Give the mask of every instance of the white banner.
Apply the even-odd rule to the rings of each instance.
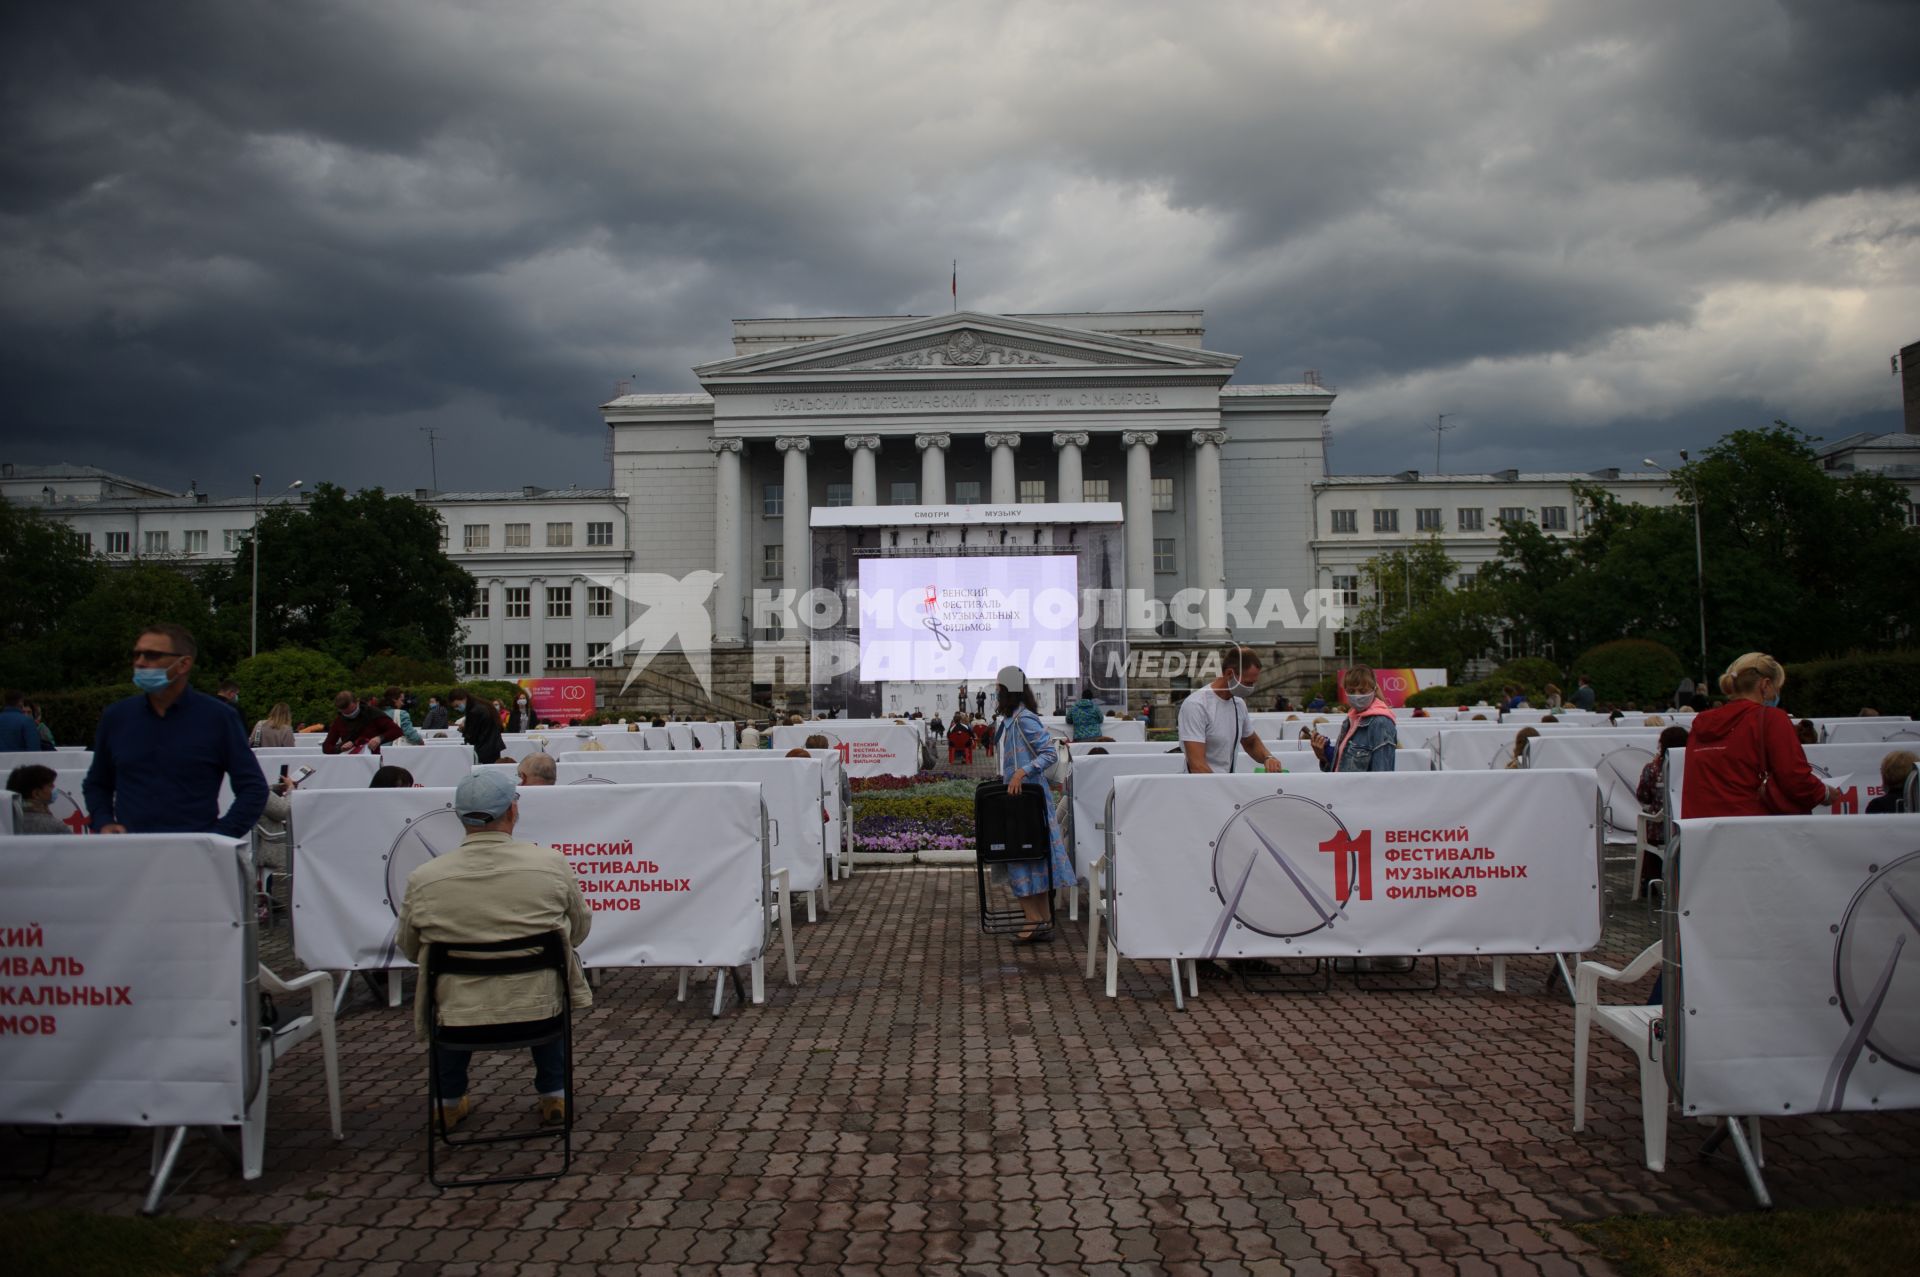
[[[912,727],[887,720],[818,720],[796,725],[778,726],[772,729],[772,748],[777,753],[804,747],[809,736],[824,735],[842,757],[848,775],[856,779],[884,775],[911,777],[921,770],[921,733]]]
[[[149,1126],[239,1124],[245,1107],[248,1060],[249,915],[253,908],[245,845],[209,835],[129,835],[81,840],[63,836],[22,836],[0,843],[0,1069],[0,1123]]]
[[[1597,945],[1603,919],[1595,779],[1589,771],[1518,771],[1477,774],[1123,777],[1116,780],[1111,917],[1120,954],[1136,958],[1572,953]]]
[[[1311,750],[1310,742],[1295,742],[1300,749],[1284,749],[1279,745],[1269,743],[1269,748],[1280,760],[1287,773],[1315,773],[1321,771],[1318,758]],[[1396,747],[1394,751],[1395,772],[1420,772],[1434,770],[1434,754],[1426,749]],[[1242,749],[1235,749],[1236,772],[1251,772],[1257,764],[1254,759]]]
[[[1649,729],[1638,732],[1545,734],[1530,741],[1526,753],[1527,766],[1540,769],[1593,769],[1600,787],[1607,842],[1632,845],[1637,839],[1637,819],[1642,809],[1636,795],[1641,772],[1656,756],[1659,732]]]
[[[1816,807],[1809,815],[1856,815],[1864,813],[1867,803],[1884,792],[1879,766],[1887,753],[1903,747],[1899,742],[1888,741],[1869,744],[1804,746],[1804,753],[1812,770],[1830,785],[1840,790],[1840,801]],[[1683,800],[1685,765],[1684,750],[1669,754],[1667,770],[1668,801],[1674,814],[1684,810]]]
[[[1682,821],[1679,830],[1676,911],[1680,949],[1667,985],[1668,1022],[1676,1027],[1679,1097],[1686,1115],[1767,1115],[1920,1108],[1920,821],[1903,814],[1836,822],[1801,816]]]
[[[395,742],[384,747],[380,760],[382,764],[405,768],[412,776],[416,785],[427,788],[453,788],[471,772],[475,761],[474,750],[466,744],[432,744],[417,746]]]
[[[1144,721],[1135,719],[1122,720],[1109,716],[1100,724],[1099,734],[1108,737],[1113,742],[1144,742],[1147,737],[1147,726]],[[1072,727],[1064,718],[1057,716],[1042,716],[1042,723],[1056,740],[1067,740],[1071,737]]]
[[[1078,881],[1089,881],[1093,862],[1106,854],[1106,805],[1118,776],[1184,775],[1186,762],[1181,754],[1154,753],[1091,755],[1076,751],[1068,781],[1070,820],[1068,831]]]
[[[83,775],[91,767],[92,755],[89,750],[69,749],[60,749],[51,751],[0,751],[0,782],[16,767],[31,765],[45,766],[58,771],[74,771]]]
[[[575,870],[594,916],[593,931],[579,952],[587,966],[711,966],[744,964],[759,956],[764,937],[766,865],[758,784],[691,783],[682,785],[527,787],[520,790],[520,822],[514,837],[561,850]],[[293,798],[293,910],[295,953],[312,969],[376,969],[412,965],[393,945],[407,876],[430,858],[456,850],[466,833],[452,810],[452,790],[299,791]]]
[[[563,757],[558,766],[558,785],[676,785],[704,781],[736,781],[760,784],[769,819],[770,866],[790,871],[789,887],[794,892],[817,890],[824,881],[826,764],[812,758],[754,757],[735,751],[716,751],[710,759],[697,754],[608,758],[606,754]]]
[[[1856,744],[1885,742],[1907,748],[1920,748],[1920,724],[1900,719],[1884,718],[1871,718],[1830,723],[1822,726],[1822,742],[1828,744]]]

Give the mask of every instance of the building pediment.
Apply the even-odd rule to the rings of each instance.
[[[698,366],[693,370],[704,384],[857,378],[980,376],[1039,376],[1098,373],[1213,375],[1224,380],[1238,363],[1238,356],[973,312],[909,320],[896,326],[780,348]]]

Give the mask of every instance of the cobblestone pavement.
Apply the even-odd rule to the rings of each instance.
[[[170,1211],[290,1226],[282,1246],[245,1268],[245,1275],[575,1274],[653,1272],[1338,1273],[1607,1271],[1563,1223],[1631,1211],[1731,1211],[1751,1208],[1739,1169],[1725,1154],[1702,1158],[1703,1127],[1676,1121],[1665,1175],[1643,1169],[1634,1062],[1617,1043],[1596,1042],[1590,1130],[1573,1134],[1569,1106],[1571,1012],[1544,959],[1515,960],[1509,993],[1492,992],[1485,962],[1449,962],[1438,993],[1361,993],[1343,978],[1327,996],[1261,995],[1215,978],[1183,1014],[1175,1010],[1161,968],[1123,964],[1121,998],[1110,1002],[1080,976],[1083,932],[1073,923],[1054,944],[1021,948],[977,933],[972,870],[866,869],[835,890],[831,917],[800,929],[801,986],[772,985],[769,1002],[713,1020],[699,998],[677,1004],[670,973],[612,972],[576,1035],[580,1111],[574,1171],[559,1182],[437,1193],[424,1181],[422,1061],[406,1013],[360,995],[341,1026],[347,1139],[328,1138],[317,1043],[295,1049],[276,1070],[266,1176],[246,1184],[207,1141],[190,1142]],[[1770,1183],[1781,1205],[1856,1203],[1920,1193],[1920,1117],[1903,1115],[1774,1121],[1765,1133]],[[7,1184],[0,1203],[128,1212],[144,1189],[145,1139],[65,1140],[52,1179],[31,1191]],[[480,1115],[499,1123],[526,1115],[531,1072],[523,1057],[481,1057],[475,1069]],[[1608,956],[1627,957],[1648,938],[1645,910],[1622,902],[1608,933]],[[293,967],[280,929],[268,947],[276,967]],[[26,1146],[4,1134],[9,1161]]]

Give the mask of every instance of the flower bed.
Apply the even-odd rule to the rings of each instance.
[[[855,778],[851,783],[856,802],[853,850],[859,852],[910,854],[922,850],[970,849],[973,845],[973,794],[978,781],[943,772],[924,772],[910,778],[892,777]]]

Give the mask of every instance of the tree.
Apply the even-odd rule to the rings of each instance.
[[[194,634],[200,650],[195,660],[195,685],[211,682],[228,657],[198,582],[186,572],[159,563],[141,562],[101,571],[92,589],[64,613],[53,636],[50,655],[39,683],[45,687],[120,684],[131,678],[131,650],[146,625],[163,621],[182,625]]]
[[[472,609],[474,580],[441,550],[443,527],[437,512],[406,497],[389,497],[378,487],[350,495],[335,485],[321,483],[300,507],[280,506],[262,515],[260,522],[259,622],[261,651],[288,645],[321,651],[349,668],[375,653],[389,652],[419,660],[450,661],[462,618]],[[216,569],[210,586],[227,634],[245,636],[250,613],[254,539],[248,536],[228,567]]]
[[[1425,542],[1372,557],[1361,565],[1362,600],[1347,621],[1357,643],[1373,664],[1386,664],[1389,658],[1405,660],[1405,655],[1385,642],[1390,628],[1408,622],[1424,605],[1446,594],[1448,580],[1458,565],[1447,556],[1436,537]]]
[[[242,701],[254,718],[264,717],[275,703],[287,702],[295,723],[327,722],[332,718],[334,695],[355,685],[345,666],[323,653],[294,648],[284,648],[271,652],[264,652],[240,663],[234,675],[241,688]]]
[[[7,601],[0,613],[0,681],[12,687],[38,683],[56,650],[50,643],[62,617],[94,588],[102,570],[82,539],[61,522],[42,516],[37,510],[0,500],[0,580],[6,581]]]

